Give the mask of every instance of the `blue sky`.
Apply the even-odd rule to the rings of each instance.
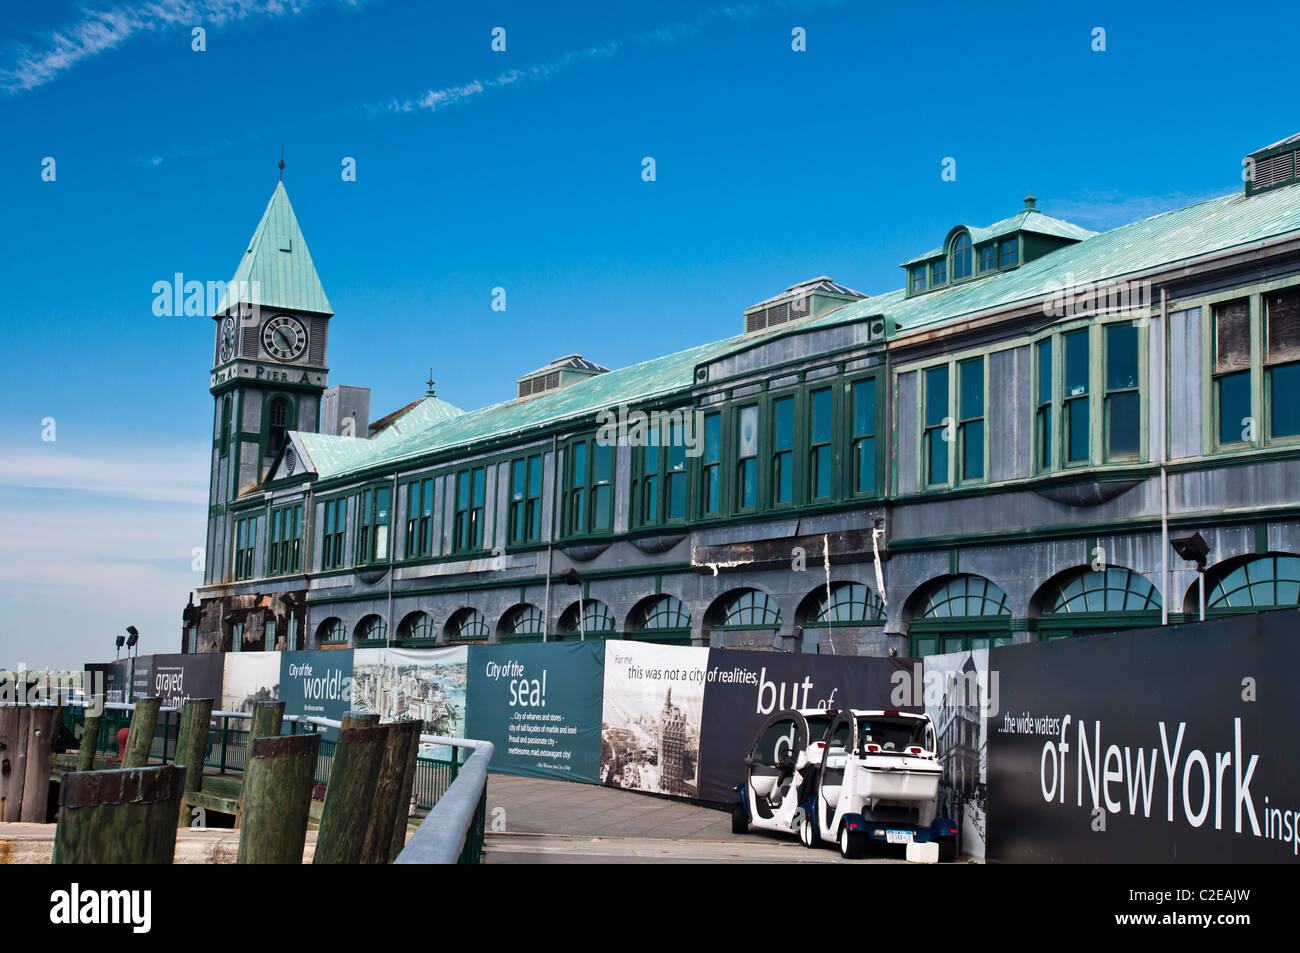
[[[899,262],[937,245],[954,223],[988,224],[1015,212],[1029,187],[1043,210],[1100,230],[1240,188],[1240,157],[1293,132],[1295,9],[1273,8],[1267,28],[1228,5],[888,5],[842,2],[471,4],[281,0],[91,0],[0,11],[0,189],[8,227],[0,230],[5,276],[0,422],[0,664],[74,665],[102,654],[116,631],[136,623],[150,652],[177,649],[180,608],[200,577],[190,569],[193,547],[202,546],[213,324],[207,317],[154,317],[152,284],[178,273],[200,281],[229,279],[274,187],[282,144],[287,187],[335,314],[329,344],[330,382],[371,386],[374,418],[419,396],[431,365],[439,395],[466,410],[511,398],[516,376],[572,351],[613,367],[738,333],[743,307],[821,273],[868,294],[901,286]],[[495,286],[507,289],[507,311],[490,310]],[[941,181],[943,158],[956,158],[957,180]],[[506,52],[491,50],[493,27],[506,29]],[[206,51],[192,51],[192,27],[206,29]],[[356,159],[357,181],[342,181],[343,158]],[[791,50],[793,28],[806,30],[806,52]],[[656,181],[641,181],[645,156],[656,159]],[[56,440],[41,440],[44,418],[55,418]],[[1094,27],[1105,29],[1106,51],[1092,50]],[[55,181],[41,180],[44,158],[55,159]]]

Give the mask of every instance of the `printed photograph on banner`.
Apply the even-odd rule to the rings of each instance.
[[[943,770],[940,781],[937,814],[957,821],[960,831],[960,853],[967,858],[982,863],[986,858],[988,785],[987,780],[987,738],[986,717],[991,711],[990,685],[988,678],[988,648],[929,657],[924,658],[925,710],[934,722],[938,741],[938,754]]]
[[[226,655],[225,660],[222,697],[219,701],[219,711],[251,712],[255,703],[278,700],[281,671],[280,653],[271,651],[230,653]]]
[[[602,718],[601,783],[609,786],[689,798],[699,797],[699,762],[705,680],[710,650],[703,648],[667,646],[636,642],[609,642],[606,647]]]
[[[466,703],[466,670],[467,646],[458,646],[444,649],[357,649],[353,654],[352,708],[357,711],[378,713],[382,722],[415,718],[422,721],[421,733],[449,737],[463,737]],[[449,758],[451,750],[448,746],[422,745],[421,752],[435,758]]]
[[[86,682],[87,686],[101,684],[105,703],[123,703],[127,700],[128,682],[128,669],[126,660],[106,663],[87,663],[84,668],[88,675]]]

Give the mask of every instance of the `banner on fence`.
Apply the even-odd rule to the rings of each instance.
[[[902,699],[897,705],[890,700],[899,674],[911,678],[913,659],[858,657],[719,649],[710,651],[703,695],[703,726],[700,751],[700,799],[726,802],[734,798],[733,787],[744,781],[745,762],[762,722],[773,712],[788,708],[811,709],[898,709],[919,711],[920,700]]]
[[[1229,617],[1208,623],[991,649],[990,667],[1000,680],[1001,711],[989,724],[989,860],[1009,862],[1295,862],[1300,854],[1300,775],[1295,770],[1292,678],[1300,666],[1300,643],[1294,633],[1295,611]]]
[[[925,710],[934,722],[938,743],[938,753],[943,769],[939,789],[937,815],[955,820],[960,830],[960,851],[966,858],[983,863],[986,858],[987,822],[987,767],[988,759],[987,726],[989,720],[998,714],[1000,680],[989,676],[989,649],[929,656],[923,660]]]
[[[469,693],[472,700],[465,730],[470,737],[494,743],[493,768],[507,773],[600,783],[602,692],[605,645],[601,641],[473,647],[469,648]]]
[[[279,698],[285,702],[285,714],[303,717],[318,717],[338,721],[351,709],[352,699],[353,650],[329,650],[325,651],[286,651],[280,653]],[[337,729],[323,728],[325,739],[336,740]]]
[[[153,661],[155,656],[137,656],[126,660],[129,673],[129,694],[128,701],[133,702],[141,698],[155,694],[152,682]]]
[[[601,780],[604,785],[691,798],[699,797],[699,768],[704,696],[704,686],[710,650],[617,640],[606,644],[601,727]]]
[[[467,646],[456,646],[447,648],[412,650],[391,648],[354,650],[353,654],[352,689],[352,708],[357,711],[378,713],[383,721],[415,718],[422,722],[421,733],[449,737],[462,737],[465,727]],[[450,747],[439,745],[423,752],[434,757],[445,758],[450,756]]]
[[[87,663],[84,667],[87,674],[84,689],[88,696],[102,693],[106,702],[124,703],[128,700],[129,686],[129,671],[127,659],[108,663]]]
[[[187,698],[211,698],[216,705],[222,698],[222,684],[225,655],[218,653],[155,655],[146,659],[136,659],[137,663],[145,662],[152,674],[151,690],[145,694],[159,696],[163,707],[180,707]],[[138,663],[135,672],[137,678],[141,669]],[[144,697],[133,693],[133,700]]]
[[[229,653],[225,657],[221,699],[219,699],[219,710],[241,712],[251,712],[254,705],[259,702],[278,700],[281,671],[280,653],[275,651]]]

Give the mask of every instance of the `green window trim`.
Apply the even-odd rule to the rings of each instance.
[[[525,604],[516,607],[510,611],[503,625],[503,637],[506,641],[521,642],[529,642],[544,641],[546,633],[546,627],[542,612],[538,607],[530,604]]]
[[[447,624],[447,634],[449,639],[453,641],[485,640],[490,637],[490,630],[485,617],[477,609],[469,608],[462,608],[453,614]]]
[[[244,622],[233,622],[231,628],[231,652],[242,652],[242,647],[244,626]]]
[[[508,541],[510,545],[523,545],[539,542],[541,537],[541,502],[543,479],[543,454],[539,452],[512,459],[509,464],[511,481],[507,516],[508,524]]]
[[[689,515],[691,494],[687,436],[680,420],[670,418],[663,421],[653,420],[646,430],[646,446],[632,448],[631,525],[641,527],[684,523]],[[681,414],[695,413],[691,408],[679,408]]]
[[[406,615],[398,626],[398,642],[404,646],[410,643],[425,644],[436,642],[437,632],[432,618],[425,612],[418,610]]]
[[[1033,347],[1035,378],[1035,415],[1033,431],[1034,437],[1034,473],[1051,471],[1055,457],[1053,433],[1054,383],[1056,376],[1054,372],[1055,336],[1050,336],[1034,342]]]
[[[575,603],[567,610],[560,621],[561,635],[585,633],[587,638],[610,638],[616,631],[616,620],[608,605],[596,599],[585,599],[582,603],[582,628],[578,625],[579,604]]]
[[[1300,286],[1261,293],[1260,307],[1262,314],[1261,346],[1264,380],[1263,405],[1265,409],[1265,431],[1269,445],[1292,443],[1300,439]]]
[[[291,396],[283,393],[275,393],[264,396],[262,407],[262,425],[260,437],[261,451],[264,456],[274,456],[286,445],[288,432],[296,429],[297,403]]]
[[[448,484],[451,488],[453,513],[451,548],[453,553],[466,553],[483,551],[485,544],[486,486],[486,466],[477,466],[458,470],[449,479]]]
[[[267,576],[273,576],[301,572],[303,509],[301,502],[272,509],[269,516],[267,554]]]
[[[220,411],[219,454],[222,458],[228,455],[231,442],[232,420],[232,406],[233,400],[232,395],[226,394],[221,398]]]
[[[807,502],[812,503],[830,502],[840,495],[840,454],[837,448],[835,418],[837,389],[832,380],[827,380],[824,385],[820,382],[807,388],[805,413],[807,442],[807,466],[804,480]]]
[[[757,402],[734,406],[733,411],[735,426],[733,458],[734,488],[733,513],[740,514],[757,512],[760,488],[758,461],[760,457],[760,408]]]
[[[700,504],[699,515],[704,518],[722,515],[725,498],[725,489],[723,485],[722,449],[723,445],[723,415],[720,409],[703,413],[703,445],[700,466]]]
[[[921,369],[919,376],[921,407],[918,416],[921,423],[922,452],[918,455],[921,466],[920,487],[946,487],[950,482],[950,426],[952,422],[950,392],[950,365],[945,363]]]
[[[767,415],[769,427],[766,433],[769,465],[767,474],[769,482],[768,508],[772,510],[794,507],[799,489],[796,469],[796,412],[797,394],[791,391],[769,397]]]
[[[392,487],[387,483],[378,483],[361,489],[357,495],[358,501],[357,564],[362,565],[385,562],[389,560]]]
[[[387,644],[387,625],[383,617],[377,614],[372,614],[364,617],[359,621],[355,630],[355,642],[358,647],[379,647]]]
[[[662,594],[647,601],[635,611],[628,627],[628,635],[635,640],[661,642],[669,644],[687,644],[690,640],[690,614],[682,602],[669,594]]]
[[[236,582],[255,578],[255,556],[257,537],[257,515],[234,520],[232,531],[233,537],[233,577]]]
[[[946,259],[936,259],[930,264],[931,287],[937,287],[947,283],[947,263]]]
[[[848,492],[845,497],[856,499],[880,497],[883,487],[883,460],[878,450],[878,436],[884,424],[882,417],[884,402],[880,400],[879,388],[882,375],[873,374],[868,376],[851,378],[845,384],[850,403],[846,419],[848,430],[848,447],[852,464],[847,468]]]
[[[1103,355],[1105,361],[1104,380],[1104,447],[1106,461],[1141,459],[1143,420],[1142,380],[1143,348],[1139,327],[1130,321],[1117,321],[1102,324],[1104,338]]]
[[[613,529],[614,477],[617,471],[615,447],[591,437],[571,441],[566,445],[563,505],[563,535],[567,538],[609,534]]]
[[[804,627],[828,628],[837,627],[882,625],[885,621],[885,607],[877,594],[862,583],[852,582],[839,582],[832,585],[830,595],[827,594],[824,587],[819,590],[820,599],[804,623]]]
[[[954,464],[962,484],[983,482],[986,476],[987,436],[986,416],[987,398],[987,375],[985,371],[985,358],[982,356],[955,362],[957,409],[957,445],[954,449]]]
[[[348,503],[347,496],[321,502],[322,539],[321,556],[321,569],[326,570],[342,568],[344,560],[344,549]]]
[[[346,627],[342,620],[336,617],[330,617],[323,621],[317,628],[317,644],[324,645],[345,644],[347,640],[347,632]]]
[[[752,588],[735,591],[727,599],[716,611],[717,622],[709,628],[720,630],[729,630],[780,629],[781,615],[778,604],[766,592]]]
[[[433,555],[433,507],[435,491],[435,485],[432,476],[405,483],[407,517],[404,550],[407,559],[426,557]]]
[[[1239,561],[1223,571],[1212,573],[1213,583],[1209,585],[1206,597],[1206,615],[1228,615],[1284,608],[1294,608],[1300,605],[1300,556],[1284,553],[1271,553]]]

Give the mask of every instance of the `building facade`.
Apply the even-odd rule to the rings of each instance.
[[[183,651],[612,638],[806,652],[919,655],[1191,619],[1201,613],[1201,567],[1207,615],[1300,604],[1300,193],[1295,136],[1248,156],[1243,191],[1098,234],[1044,213],[1033,200],[992,226],[955,225],[932,251],[905,259],[903,289],[866,296],[826,278],[811,279],[746,310],[737,336],[614,371],[572,354],[520,378],[515,400],[467,413],[430,394],[370,425],[359,388],[326,388],[325,338],[331,313],[282,185],[278,186],[237,273],[261,285],[215,315],[213,464],[206,581],[184,613]]]

